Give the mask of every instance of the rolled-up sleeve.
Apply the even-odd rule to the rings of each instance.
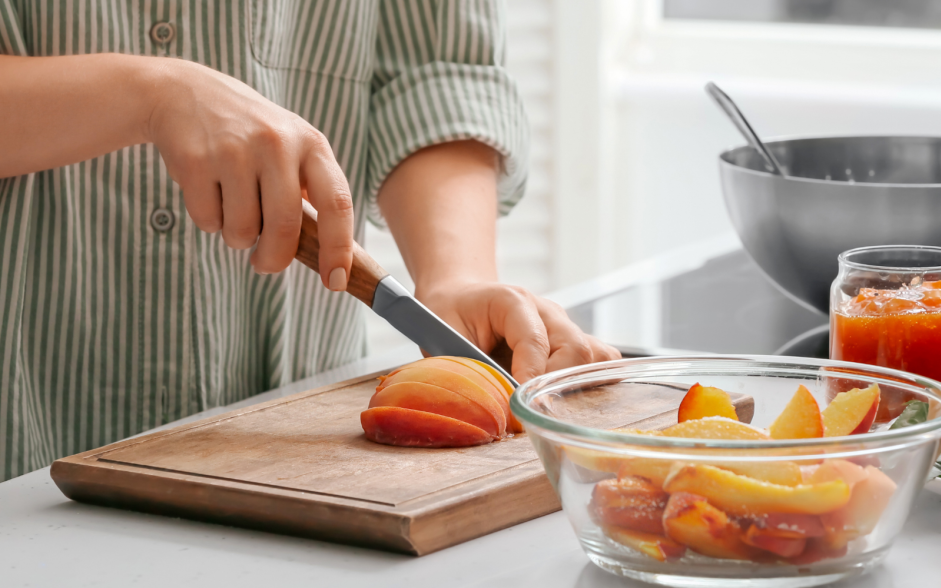
[[[379,17],[369,125],[368,190],[370,219],[382,224],[375,198],[385,178],[405,158],[424,147],[457,140],[477,140],[495,149],[502,157],[502,171],[498,187],[500,214],[507,213],[523,194],[527,172],[529,133],[525,111],[515,84],[505,68],[505,8],[500,0],[389,0],[382,2]]]

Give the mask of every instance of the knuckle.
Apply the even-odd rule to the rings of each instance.
[[[583,364],[591,363],[593,360],[593,352],[591,346],[584,337],[580,337],[575,341],[574,341],[569,345],[576,360]]]
[[[258,232],[257,228],[254,228],[249,225],[240,225],[232,226],[230,223],[223,226],[223,237],[227,245],[235,249],[247,249],[254,245],[257,240]]]
[[[301,220],[299,216],[285,216],[265,221],[265,231],[269,233],[276,238],[281,239],[288,239],[295,238],[300,234]]]

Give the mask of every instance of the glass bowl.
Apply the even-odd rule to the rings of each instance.
[[[525,427],[587,556],[605,571],[668,586],[815,586],[865,572],[881,562],[906,520],[914,498],[922,488],[936,458],[941,434],[941,383],[892,369],[838,361],[758,356],[707,356],[627,359],[547,373],[522,385],[511,398],[512,411]],[[769,427],[803,384],[822,410],[838,392],[878,384],[881,392],[880,409],[868,434],[784,440],[726,440],[659,436],[630,431],[659,429],[677,422],[677,405],[695,383],[721,388],[732,395],[739,418],[757,427]],[[909,399],[929,403],[928,421],[896,430],[888,428]]]

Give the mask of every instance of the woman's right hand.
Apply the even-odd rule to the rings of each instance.
[[[220,231],[227,246],[241,250],[257,245],[250,262],[259,274],[279,273],[290,264],[297,250],[302,217],[301,204],[303,190],[318,213],[321,246],[319,262],[324,285],[333,290],[345,290],[352,261],[353,235],[353,208],[349,185],[324,135],[297,115],[269,101],[247,85],[231,77],[192,62],[166,59],[161,62],[160,78],[167,81],[165,92],[157,99],[148,122],[147,134],[161,153],[169,173],[182,189],[187,210],[197,227],[209,233]]]

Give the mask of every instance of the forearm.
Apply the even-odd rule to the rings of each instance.
[[[402,162],[388,177],[379,193],[378,203],[414,280],[419,298],[439,285],[475,281],[496,281],[495,232],[497,201],[498,156],[491,148],[474,141],[460,141],[423,149]]]
[[[82,161],[130,145],[146,142],[148,122],[163,71],[167,66],[167,59],[111,54],[44,57],[0,56],[0,178],[14,176]]]

